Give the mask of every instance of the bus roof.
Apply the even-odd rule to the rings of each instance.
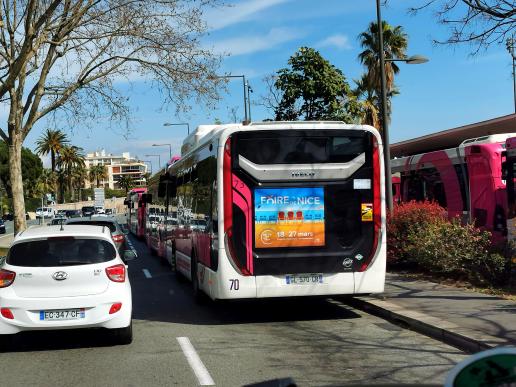
[[[252,130],[269,129],[275,129],[282,127],[285,129],[300,129],[301,126],[307,129],[330,129],[330,125],[339,125],[339,127],[349,129],[366,129],[370,130],[373,128],[365,125],[347,124],[341,121],[267,121],[263,122],[253,122],[247,125],[236,123],[216,125],[199,125],[190,135],[186,137],[181,148],[181,155],[183,156],[214,138],[226,129]]]

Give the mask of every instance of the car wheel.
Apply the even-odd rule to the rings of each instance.
[[[123,345],[127,345],[132,343],[133,337],[132,324],[132,320],[130,324],[128,327],[115,329],[113,333],[116,344]]]

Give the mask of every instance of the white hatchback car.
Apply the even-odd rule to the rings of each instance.
[[[86,328],[107,328],[113,331],[116,342],[128,345],[132,340],[132,302],[131,289],[126,266],[119,255],[111,237],[109,228],[97,226],[77,226],[69,227],[65,226],[36,227],[27,229],[16,236],[7,256],[0,261],[0,342],[14,334],[23,331]],[[126,258],[131,260],[131,252],[127,252]]]

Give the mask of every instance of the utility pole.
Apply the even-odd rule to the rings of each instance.
[[[388,211],[392,213],[393,208],[392,189],[392,180],[390,164],[390,147],[387,114],[387,95],[386,86],[385,63],[385,57],[383,41],[383,28],[381,14],[381,9],[380,0],[376,0],[377,14],[377,21],[379,45],[380,66],[381,80],[381,103],[382,125],[382,134],[384,157],[385,179],[385,193]]]
[[[512,65],[513,85],[514,111],[516,114],[516,56],[515,49],[516,41],[515,36],[513,33],[512,37],[507,39],[506,45],[507,49],[511,55],[512,57]]]

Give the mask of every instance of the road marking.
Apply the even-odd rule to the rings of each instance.
[[[145,277],[149,279],[153,277],[152,276],[150,272],[146,269],[142,269],[143,273],[144,273]]]
[[[7,233],[9,234],[1,236],[0,235],[0,239],[7,238],[5,237],[10,237],[14,238],[14,235],[12,234]]]
[[[187,337],[176,337],[190,366],[194,372],[201,386],[211,386],[215,384],[207,369],[198,355],[190,341]]]

